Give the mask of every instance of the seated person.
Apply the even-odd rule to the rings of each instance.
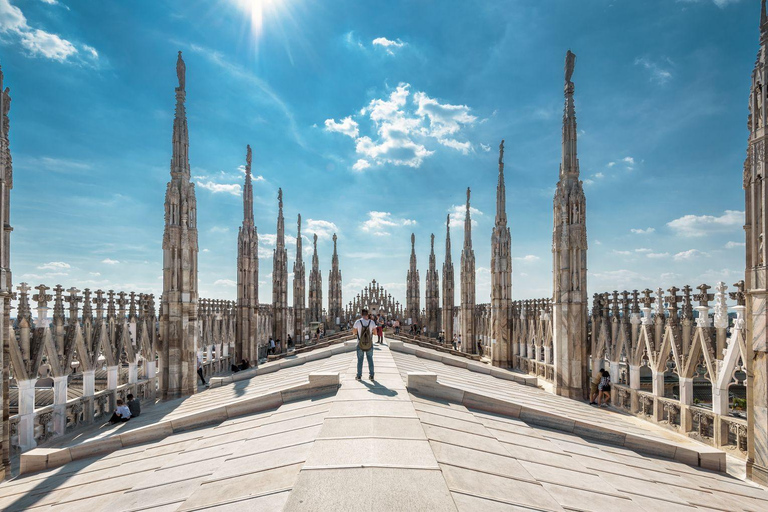
[[[141,410],[140,405],[140,401],[134,398],[133,394],[127,394],[127,406],[129,409],[131,417],[136,417],[140,416]]]
[[[130,410],[124,403],[122,399],[118,399],[116,403],[117,406],[115,411],[109,421],[109,423],[114,424],[120,422],[124,422],[129,420],[131,416]]]
[[[245,370],[249,368],[250,366],[250,364],[248,360],[244,358],[243,358],[241,363],[239,367],[240,370]]]
[[[231,370],[234,374],[235,373],[239,371],[240,371],[240,367],[236,364],[234,363],[232,364],[231,365]]]

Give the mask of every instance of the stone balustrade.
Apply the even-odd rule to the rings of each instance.
[[[727,285],[721,282],[714,288],[705,284],[701,286],[638,291],[639,290],[594,294],[590,318],[589,345],[591,357],[591,378],[596,378],[599,370],[608,369],[612,382],[612,400],[615,405],[637,416],[689,435],[718,448],[728,448],[735,456],[746,457],[746,374],[744,317],[745,313],[744,282],[736,283],[729,294]]]

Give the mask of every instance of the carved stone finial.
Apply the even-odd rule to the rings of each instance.
[[[251,170],[252,158],[252,150],[250,145],[247,145],[246,164],[246,174],[250,174]]]
[[[411,236],[412,250],[415,250],[415,235],[413,232]]]
[[[185,91],[185,77],[186,69],[184,61],[182,57],[182,52],[178,51],[177,63],[176,66],[177,76],[179,83],[179,90]]]
[[[503,169],[503,165],[504,147],[504,139],[502,139],[500,144],[499,147],[499,163],[500,169]]]
[[[279,208],[282,209],[283,207],[283,197],[282,190],[280,187],[278,191],[278,196]]]
[[[571,79],[575,68],[576,55],[569,49],[566,54],[565,67],[565,82],[569,84],[571,83]]]

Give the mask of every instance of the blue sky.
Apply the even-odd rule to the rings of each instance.
[[[163,200],[169,169],[177,49],[185,52],[192,174],[197,184],[201,296],[235,299],[237,229],[242,220],[241,185],[246,143],[253,147],[255,215],[260,237],[260,299],[269,301],[278,187],[283,187],[288,235],[295,235],[295,216],[301,212],[305,237],[318,232],[320,264],[326,288],[334,233],[338,233],[345,304],[366,283],[375,278],[403,302],[411,232],[415,232],[420,274],[426,276],[430,233],[435,233],[438,268],[443,264],[445,216],[464,204],[466,186],[472,187],[478,302],[489,301],[490,236],[494,217],[498,141],[506,139],[507,210],[513,239],[514,298],[547,297],[551,292],[551,208],[560,155],[564,55],[569,47],[578,57],[575,74],[580,163],[587,196],[590,292],[738,280],[744,276],[742,168],[747,144],[746,118],[750,76],[758,46],[758,0],[426,1],[191,0],[149,1],[0,0],[0,63],[12,92],[11,145],[14,163],[12,262],[15,282],[161,292]],[[459,216],[452,233],[457,282],[463,233]],[[311,266],[311,243],[304,242],[306,265]]]

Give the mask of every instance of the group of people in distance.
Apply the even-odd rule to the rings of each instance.
[[[607,407],[611,399],[611,383],[610,374],[606,369],[601,369],[591,382],[590,399],[590,405],[593,405],[601,407]]]

